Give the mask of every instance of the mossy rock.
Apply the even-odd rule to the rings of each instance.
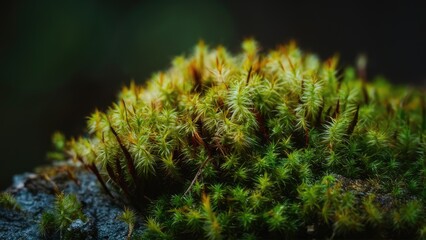
[[[132,84],[121,91],[116,102],[106,111],[96,111],[90,116],[84,137],[74,138],[63,144],[64,139],[56,135],[58,150],[53,156],[69,156],[74,162],[90,169],[97,178],[106,193],[115,198],[124,199],[143,217],[146,230],[132,237],[144,239],[306,239],[338,238],[420,238],[426,235],[425,204],[426,184],[425,145],[426,114],[425,95],[423,90],[393,85],[382,79],[370,81],[363,75],[357,75],[355,68],[340,69],[336,56],[321,62],[315,55],[303,53],[294,42],[268,52],[261,52],[257,42],[248,39],[242,43],[243,53],[232,55],[222,47],[211,49],[202,43],[197,45],[191,56],[175,58],[169,70],[157,73],[143,85]]]

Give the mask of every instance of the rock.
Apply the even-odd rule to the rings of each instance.
[[[98,183],[94,175],[81,169],[75,170],[76,174],[74,179],[67,176],[66,172],[62,172],[61,169],[54,169],[58,171],[49,180],[39,174],[26,173],[15,176],[11,187],[7,189],[16,199],[23,211],[18,211],[6,209],[0,207],[0,239],[60,239],[60,234],[44,237],[40,235],[39,226],[39,222],[41,215],[44,211],[52,209],[55,199],[55,194],[58,190],[68,194],[75,194],[82,204],[83,212],[87,217],[87,221],[83,221],[79,219],[72,222],[64,235],[70,234],[73,239],[126,239],[128,229],[125,223],[117,220],[117,216],[121,214],[124,204],[118,200],[114,200],[106,194]],[[140,226],[140,223],[135,226]]]
[[[73,237],[71,238],[80,239],[94,239],[95,235],[95,231],[94,233],[95,228],[92,221],[88,221],[84,222],[80,219],[76,219],[78,220],[73,221],[67,229],[67,235]]]

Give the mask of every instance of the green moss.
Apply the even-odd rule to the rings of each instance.
[[[358,78],[352,68],[341,71],[335,57],[322,62],[314,55],[304,53],[293,43],[262,54],[255,40],[243,41],[243,53],[231,55],[222,46],[211,50],[201,42],[191,56],[175,58],[169,71],[155,73],[145,86],[132,84],[121,91],[116,102],[106,112],[96,111],[89,117],[87,136],[69,141],[65,150],[70,156],[92,170],[107,191],[111,189],[105,182],[109,183],[146,216],[145,239],[199,239],[234,239],[323,237],[366,234],[384,238],[397,235],[411,237],[425,235],[425,181],[426,177],[425,152],[426,109],[424,91],[401,86],[393,86],[382,79],[371,82]]]
[[[54,160],[58,161],[66,159],[64,152],[66,143],[66,139],[64,135],[63,134],[59,132],[55,132],[52,136],[52,139],[51,139],[53,147],[53,151],[48,152],[47,154],[47,158],[50,160]]]
[[[21,206],[19,205],[13,195],[9,193],[3,192],[4,193],[0,193],[0,207],[13,210],[20,211],[22,210]]]
[[[59,232],[61,239],[76,239],[76,236],[72,236],[72,233],[67,232],[67,228],[71,225],[72,222],[78,219],[82,220],[83,222],[86,221],[86,217],[83,213],[81,204],[78,200],[76,196],[72,194],[67,195],[61,194],[57,195],[54,206],[52,210],[44,211],[39,222],[40,233],[44,236],[51,236],[58,232]]]
[[[125,208],[123,212],[119,217],[118,215],[118,220],[120,220],[124,222],[128,225],[128,233],[127,238],[128,240],[132,237],[136,220],[136,217],[134,212],[130,209],[129,208]]]

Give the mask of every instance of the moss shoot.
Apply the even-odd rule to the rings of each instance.
[[[175,58],[169,70],[156,73],[142,86],[133,83],[121,91],[116,102],[106,111],[96,111],[88,118],[87,131],[83,137],[69,140],[65,147],[67,154],[75,161],[81,163],[95,174],[107,193],[125,198],[147,219],[142,239],[262,239],[346,237],[361,236],[384,238],[399,236],[410,237],[426,237],[425,207],[426,160],[426,117],[425,96],[423,91],[401,86],[394,86],[383,80],[368,81],[363,74],[357,74],[353,68],[339,69],[338,59],[334,57],[322,62],[315,55],[303,53],[293,42],[269,52],[260,52],[257,41],[247,40],[242,43],[242,53],[234,55],[222,47],[211,49],[202,43],[197,45],[191,56]],[[122,215],[123,222],[129,220],[129,233],[133,229],[132,216]],[[61,150],[63,138],[57,135],[57,148]]]
[[[73,235],[67,230],[74,220],[86,221],[86,217],[83,213],[81,204],[78,200],[76,196],[71,194],[67,195],[61,193],[56,196],[56,200],[54,206],[52,210],[45,211],[42,213],[39,225],[41,235],[45,237],[53,236],[59,232],[59,239],[81,239],[80,237]]]
[[[15,198],[12,194],[5,192],[1,193],[0,194],[0,208],[3,208],[12,210],[21,211],[22,209],[20,205],[17,202]]]

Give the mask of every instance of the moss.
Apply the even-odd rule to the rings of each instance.
[[[19,205],[13,195],[9,193],[5,192],[1,193],[0,194],[0,207],[13,210],[20,211],[22,210],[21,206]]]
[[[222,239],[233,239],[325,237],[371,234],[380,238],[399,236],[411,237],[424,235],[425,223],[424,185],[426,177],[425,152],[426,109],[424,92],[403,86],[394,86],[382,80],[370,82],[356,75],[353,68],[339,70],[336,56],[322,62],[314,55],[304,53],[293,43],[263,54],[255,40],[247,40],[242,43],[243,52],[234,56],[221,47],[210,49],[201,42],[190,56],[175,58],[169,70],[157,73],[143,86],[132,84],[121,91],[116,102],[106,112],[96,111],[89,117],[86,137],[71,139],[65,147],[69,156],[92,170],[108,193],[114,188],[146,217],[146,230],[143,239]]]
[[[61,133],[60,132],[56,132],[52,135],[52,139],[53,150],[47,153],[47,158],[50,160],[54,160],[58,161],[63,160],[66,158],[64,152],[65,148],[66,140],[65,136]]]
[[[81,204],[78,200],[76,196],[72,194],[65,195],[61,193],[57,195],[54,205],[53,210],[43,212],[41,218],[39,222],[40,232],[43,236],[47,237],[52,236],[58,233],[61,239],[76,239],[76,236],[69,232],[67,230],[73,221],[77,220],[86,221],[87,219],[83,213]]]
[[[118,220],[120,220],[124,222],[128,225],[128,233],[127,238],[128,240],[132,238],[133,233],[136,221],[136,217],[134,212],[130,209],[129,208],[125,208],[123,212],[119,217],[118,215]]]

